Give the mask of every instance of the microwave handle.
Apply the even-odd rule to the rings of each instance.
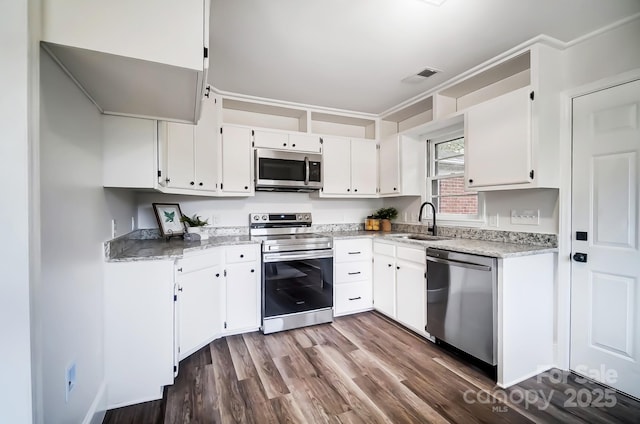
[[[305,185],[309,185],[310,174],[310,170],[309,159],[306,155],[304,158],[305,168],[305,178],[304,183]]]

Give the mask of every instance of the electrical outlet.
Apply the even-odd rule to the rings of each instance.
[[[74,389],[76,385],[76,364],[74,360],[66,369],[65,372],[65,401],[68,402],[71,393]]]
[[[111,230],[112,238],[115,238],[117,233],[117,223],[115,219],[112,219],[111,226]]]
[[[220,221],[220,217],[217,215],[212,215],[211,218],[210,223],[213,225],[218,225]]]
[[[524,210],[520,211],[513,209],[515,210],[511,210],[511,224],[524,225],[539,225],[539,210]]]
[[[498,227],[499,225],[499,214],[496,213],[495,215],[490,215],[489,218],[488,226],[491,227]]]

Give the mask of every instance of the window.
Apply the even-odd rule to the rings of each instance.
[[[481,213],[481,204],[478,193],[465,191],[464,176],[464,137],[460,136],[455,138],[449,137],[436,140],[429,140],[429,172],[427,192],[438,213],[443,220],[479,220]]]

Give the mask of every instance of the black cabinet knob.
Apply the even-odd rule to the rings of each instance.
[[[240,254],[240,258],[244,258],[244,255],[242,254]]]
[[[396,269],[398,270],[401,268],[398,266],[396,266]]]
[[[395,191],[397,191],[397,188],[395,187],[392,189]]]
[[[354,188],[354,192],[357,192],[359,190],[355,189]]]
[[[178,272],[182,272],[183,268],[181,267],[177,269]]]
[[[244,186],[244,189],[247,190],[248,190],[248,186]]]
[[[202,186],[203,186],[203,183],[201,182],[197,185]]]
[[[347,189],[347,192],[351,191],[349,190],[351,189]]]
[[[254,273],[256,271],[253,269],[251,269],[251,273]]]
[[[192,181],[191,180],[190,185],[194,186],[192,185],[195,185],[195,183],[196,182]]]
[[[470,185],[471,184],[473,183],[473,179],[469,179],[468,181]]]
[[[283,143],[283,147],[284,145],[286,148],[287,144],[288,143]]]
[[[178,289],[179,292],[182,292],[183,290],[182,286],[181,288],[180,286]]]
[[[388,264],[388,267],[391,267],[392,265],[393,264]]]
[[[292,147],[296,147],[296,146],[295,142],[293,145],[292,143]]]
[[[221,275],[218,273],[216,273],[215,276],[218,277]]]

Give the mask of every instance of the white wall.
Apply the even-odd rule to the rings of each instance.
[[[0,391],[0,423],[32,423],[32,388],[30,310],[30,220],[31,214],[29,194],[31,185],[30,176],[30,122],[29,110],[30,92],[28,13],[28,2],[21,1],[1,0],[0,5],[0,50],[3,54],[0,70],[0,126],[2,133],[0,144],[0,178],[4,183],[0,189],[2,204],[0,211],[0,220],[3,224],[3,241],[0,245],[0,278],[2,290],[0,297],[0,332],[4,341],[0,354],[0,373],[2,380]]]
[[[102,118],[95,107],[47,54],[41,51],[40,129],[41,221],[41,262],[42,275],[39,312],[42,322],[42,376],[43,414],[46,422],[82,422],[101,390],[104,378],[103,361],[103,267],[104,263],[103,242],[111,238],[110,225],[113,216],[123,220],[134,212],[133,195],[114,191],[106,194],[102,186]],[[77,386],[65,403],[65,370],[74,360],[77,367]]]
[[[203,198],[191,196],[179,196],[150,193],[142,193],[138,195],[138,228],[157,228],[157,223],[151,206],[152,202],[163,202],[180,203],[182,213],[190,216],[197,213],[203,218],[217,217],[215,225],[219,227],[238,226],[248,226],[249,214],[253,212],[312,212],[314,224],[351,223],[364,223],[364,218],[382,206],[382,200],[378,199],[346,200],[340,199],[316,199],[305,193],[285,193],[259,192],[254,197],[244,198]],[[210,223],[214,222],[211,218]]]

